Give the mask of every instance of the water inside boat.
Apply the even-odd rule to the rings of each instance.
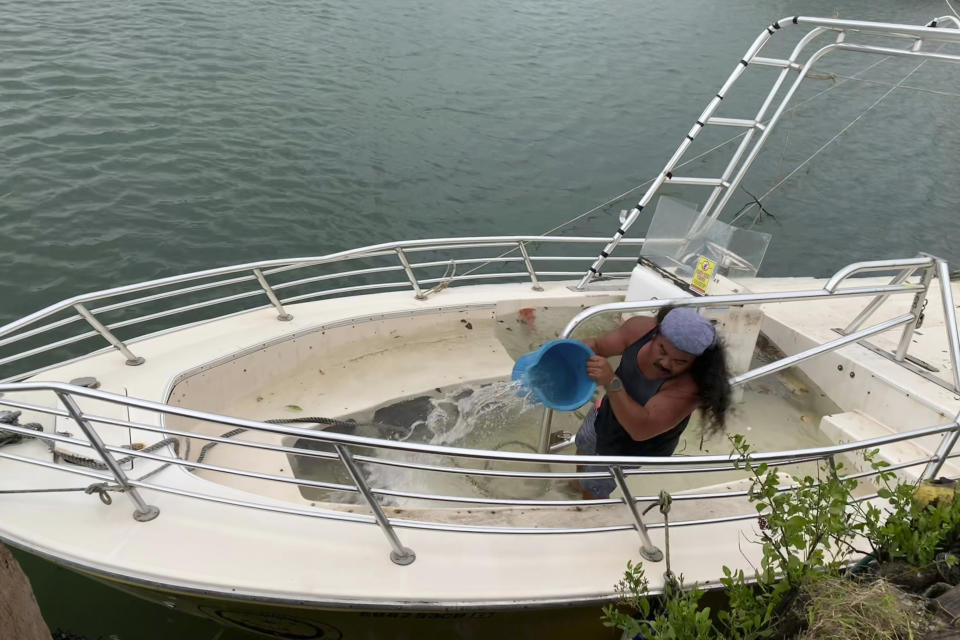
[[[348,345],[306,359],[298,365],[235,398],[225,413],[245,418],[282,421],[319,430],[395,441],[482,450],[536,453],[543,410],[518,383],[509,380],[509,368],[517,357],[558,336],[580,306],[523,307],[512,314],[488,319],[450,317],[444,330],[435,326],[418,340],[405,336],[404,345],[429,343],[432,350],[462,351],[464,358],[444,359],[456,363],[458,381],[383,400],[355,411],[342,410],[356,403],[347,398],[354,388],[363,390],[364,397],[375,396],[381,381],[373,374],[389,364],[394,370],[422,372],[423,350],[400,345],[392,338],[364,345],[359,353]],[[676,456],[730,453],[730,434],[741,433],[759,450],[802,449],[832,444],[818,426],[822,417],[840,411],[825,394],[798,371],[786,371],[746,384],[723,433],[704,434],[698,415],[693,417],[677,448]],[[372,486],[395,492],[471,498],[568,500],[581,498],[576,482],[527,478],[507,478],[425,471],[411,467],[435,466],[534,472],[576,471],[574,465],[547,465],[461,458],[360,447],[355,453],[410,464],[406,466],[360,463]],[[297,479],[350,486],[350,475],[338,459],[290,454],[275,459],[274,473],[290,474]],[[734,470],[630,478],[631,486],[642,495],[664,490],[681,491],[716,485],[743,476]],[[355,492],[299,485],[299,498],[312,503],[359,504],[363,499]],[[207,448],[203,462],[252,469],[253,458],[241,459],[248,450],[220,445]],[[497,353],[502,376],[470,380],[472,355],[481,350]],[[570,437],[580,427],[590,404],[575,411],[556,413],[552,429]],[[768,341],[761,340],[751,359],[750,369],[782,356]],[[333,452],[332,444],[290,436],[280,439],[285,446]],[[579,335],[597,335],[618,325],[618,320],[605,315],[588,324]],[[408,507],[428,506],[426,501],[411,497],[380,495],[381,504]],[[213,480],[250,487],[249,479],[201,470],[196,472]],[[204,408],[196,397],[174,393],[186,407]],[[814,470],[811,463],[783,466],[785,474]],[[437,368],[434,379],[449,380],[449,373]],[[556,453],[573,453],[573,446],[555,447]],[[309,423],[313,416],[335,424]],[[387,336],[399,335],[399,330],[384,328]],[[260,483],[261,491],[276,487]],[[463,507],[451,499],[447,506]]]

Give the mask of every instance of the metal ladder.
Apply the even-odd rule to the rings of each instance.
[[[600,276],[603,265],[644,209],[665,185],[689,185],[707,187],[711,190],[687,236],[694,234],[721,214],[783,114],[811,67],[821,58],[834,50],[960,62],[960,54],[947,54],[925,50],[924,45],[931,41],[960,44],[960,20],[953,16],[940,17],[923,26],[918,26],[795,16],[777,21],[768,26],[756,39],[700,115],[679,146],[636,205],[621,221],[620,226],[577,285],[579,290]],[[715,178],[681,176],[674,173],[700,133],[708,126],[734,127],[747,130],[721,175]],[[752,117],[742,118],[719,117],[714,115],[733,86],[751,64],[780,69],[779,74],[759,109]],[[772,58],[759,55],[762,49],[773,36],[784,28],[793,25],[808,25],[813,27],[796,45],[788,58]],[[880,35],[910,39],[911,44],[904,49],[846,42],[850,33]],[[826,32],[837,32],[835,41],[816,50],[802,63],[798,61],[812,41]],[[778,96],[791,73],[797,74],[785,92]],[[775,103],[775,109],[769,119],[764,120]]]

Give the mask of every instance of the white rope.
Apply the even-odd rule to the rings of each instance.
[[[864,83],[897,88],[955,98],[960,98],[960,93],[941,91],[910,85],[898,85],[886,82],[857,78],[836,74],[836,77],[850,79]]]
[[[656,178],[651,178],[645,182],[632,188],[585,212],[541,234],[542,235],[548,235],[585,217],[619,200],[633,192],[647,186],[653,182]],[[746,131],[741,133],[709,149],[679,165],[675,168],[681,168],[746,135]]]
[[[549,235],[579,221],[627,196],[632,193],[651,184],[656,178],[652,178],[614,197],[542,233],[541,235]],[[863,74],[890,59],[888,55],[874,62],[851,76],[843,76],[843,81],[833,84],[788,108],[785,113],[789,114],[804,105],[851,80],[856,80],[858,75]],[[696,161],[713,152],[745,136],[748,132],[744,131],[687,160],[676,167],[678,169]],[[509,249],[490,261],[477,265],[466,272],[460,277],[465,277],[483,268],[497,259],[513,254],[518,249]],[[449,282],[458,279],[455,275]]]
[[[950,0],[945,0],[946,3],[948,7],[953,14],[959,18],[960,18],[960,16],[954,8],[950,2]]]
[[[655,178],[651,178],[645,182],[632,188],[581,214],[545,232],[540,235],[548,235],[560,229],[570,225],[615,202],[635,191],[647,186],[653,182]],[[891,58],[887,56],[876,61],[851,76],[844,76],[844,81],[833,84],[828,87],[797,103],[784,112],[788,114],[850,80],[858,79],[857,76],[872,69]],[[677,170],[701,158],[746,135],[744,131],[678,165]]]
[[[762,195],[755,199],[755,203],[751,204],[738,214],[729,224],[733,224],[756,206],[756,202],[760,201],[788,180],[848,130],[881,102],[896,89],[901,88],[902,83],[905,81],[924,65],[927,60],[923,60],[896,84],[891,86],[888,90],[829,140],[822,145],[811,155],[802,162],[793,170],[769,189]]]

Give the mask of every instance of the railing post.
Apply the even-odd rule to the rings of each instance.
[[[78,313],[83,318],[114,347],[119,350],[126,359],[126,364],[130,366],[137,366],[145,362],[144,358],[135,356],[126,346],[124,343],[117,338],[81,303],[77,303],[72,306]]]
[[[652,544],[638,507],[627,485],[622,470],[619,466],[614,465],[608,468],[610,472],[621,491],[624,501],[628,507],[634,520],[635,527],[639,534],[642,542],[640,550],[641,555],[646,559],[652,562],[659,562],[664,559],[663,552]]]
[[[548,407],[544,407],[544,411],[541,423],[537,453],[549,453],[553,410]]]
[[[524,243],[522,242],[518,242],[518,246],[533,286],[533,290],[538,291],[543,291],[543,288],[538,281],[538,279],[530,258]]]
[[[114,476],[118,484],[134,503],[136,508],[133,515],[134,519],[141,522],[147,522],[159,516],[159,508],[146,504],[135,487],[131,486],[126,476],[104,444],[96,431],[83,415],[79,407],[70,395],[57,390],[56,394],[65,407],[67,411],[83,432]]]
[[[274,306],[278,313],[277,319],[281,321],[289,321],[293,319],[292,315],[286,313],[282,305],[271,286],[270,286],[260,268],[254,268],[253,272],[260,285],[266,294],[270,302]]]
[[[854,332],[890,297],[890,294],[884,294],[875,297],[841,332],[844,335]],[[904,269],[890,281],[889,285],[899,285],[906,281],[916,271],[916,267]]]
[[[415,292],[415,298],[419,300],[423,300],[427,298],[423,293],[419,285],[419,283],[405,254],[401,248],[396,248],[396,253],[411,284]]]
[[[899,362],[903,361],[909,348],[915,329],[919,326],[924,306],[926,305],[927,295],[930,282],[933,276],[933,268],[929,267],[924,270],[920,283],[922,289],[916,293],[909,313],[914,314],[914,319],[905,326],[899,343],[894,356],[895,360]]]
[[[945,261],[938,259],[936,261],[937,274],[941,293],[948,343],[950,351],[954,386],[954,391],[960,392],[960,352],[960,336],[958,332],[956,317],[956,309],[951,289],[949,268]]]
[[[958,422],[960,415],[954,421],[954,429],[945,435],[932,459],[927,464],[921,476],[922,480],[931,480],[936,478],[947,459],[960,436],[960,425]]]
[[[393,528],[366,482],[359,468],[346,447],[340,444],[334,444],[335,449],[361,494],[372,511],[375,519],[387,538],[392,547],[390,558],[393,562],[399,565],[408,565],[414,562],[416,555],[412,550],[402,545]]]

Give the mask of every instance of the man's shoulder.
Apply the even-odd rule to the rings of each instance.
[[[672,395],[696,395],[698,390],[697,385],[692,376],[688,373],[684,373],[674,378],[669,379],[662,385],[661,390],[669,393]]]
[[[621,332],[626,339],[628,344],[631,344],[642,338],[657,326],[655,318],[646,316],[637,316],[627,320],[621,327]]]

